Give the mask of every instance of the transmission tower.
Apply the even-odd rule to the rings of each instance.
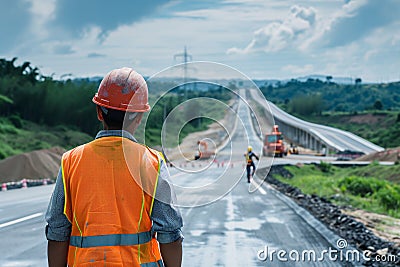
[[[184,89],[186,95],[186,87],[187,79],[188,65],[187,63],[192,60],[192,55],[190,55],[187,53],[187,49],[185,45],[184,50],[184,52],[179,54],[174,55],[174,60],[176,60],[178,58],[182,58],[183,60],[184,66],[183,64],[184,70]]]

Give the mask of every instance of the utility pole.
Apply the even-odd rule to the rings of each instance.
[[[188,67],[187,63],[192,60],[192,55],[190,55],[187,53],[187,49],[185,45],[184,50],[184,52],[179,54],[174,55],[174,60],[178,59],[176,58],[182,58],[183,60],[184,66],[184,85],[185,99],[187,98],[186,91],[187,75],[187,71]]]

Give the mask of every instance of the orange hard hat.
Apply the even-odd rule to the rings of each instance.
[[[108,73],[102,80],[99,86],[98,91],[93,98],[92,101],[96,104],[103,107],[128,112],[145,112],[151,109],[148,103],[148,90],[146,82],[142,76],[131,68],[122,68],[120,69],[115,69]]]

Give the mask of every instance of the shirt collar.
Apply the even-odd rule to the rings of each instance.
[[[132,134],[125,130],[102,130],[98,132],[95,138],[96,139],[104,137],[116,136],[120,137],[124,137],[129,139],[137,143],[137,141]]]

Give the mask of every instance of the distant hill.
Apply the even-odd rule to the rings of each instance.
[[[326,82],[329,75],[324,75],[317,74],[304,76],[288,79],[254,79],[250,80],[238,79],[209,79],[208,82],[215,83],[223,86],[227,86],[230,84],[235,84],[240,86],[245,87],[253,86],[253,82],[257,87],[267,86],[271,86],[284,85],[290,81],[295,80],[301,82],[305,82],[310,79],[313,80],[318,80],[322,82]],[[191,78],[187,78],[186,80],[182,77],[154,77],[150,79],[150,77],[145,77],[145,79],[151,82],[166,83],[183,84],[185,81],[189,83],[195,81],[199,81],[201,80]],[[330,82],[333,83],[343,85],[351,85],[355,84],[355,78],[349,77],[341,77],[331,76]],[[97,81],[98,77],[89,78],[90,81]],[[372,82],[365,82],[364,80],[363,84],[375,84]]]
[[[356,80],[350,77],[339,77],[331,76],[332,78],[330,81],[330,82],[338,84],[354,84]],[[309,75],[301,77],[294,79],[303,82],[305,82],[310,79],[318,80],[326,82],[327,80],[328,75],[321,75],[315,74],[317,75]]]
[[[313,104],[314,105],[318,104],[318,109],[313,111],[320,112],[327,111],[350,112],[389,110],[400,110],[400,82],[396,82],[377,84],[365,84],[361,82],[357,84],[340,84],[330,81],[308,78],[304,81],[293,79],[285,83],[279,83],[275,85],[269,85],[261,86],[260,89],[267,99],[279,105],[285,110],[289,112],[295,113],[299,111],[295,105],[300,105],[305,106]]]

